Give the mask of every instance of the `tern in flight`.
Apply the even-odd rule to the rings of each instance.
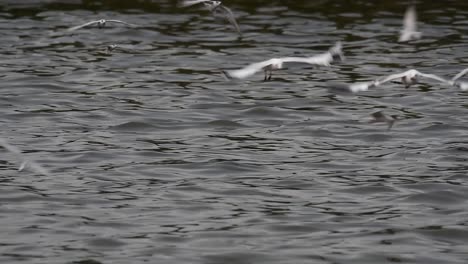
[[[260,71],[264,70],[264,81],[271,80],[272,75],[272,71],[282,69],[284,63],[303,63],[315,65],[329,66],[333,61],[338,60],[343,60],[342,47],[341,43],[339,42],[325,53],[311,57],[290,57],[274,58],[264,61],[256,63],[251,64],[243,68],[237,70],[223,71],[223,74],[229,79],[244,79],[251,76]]]
[[[386,116],[382,111],[379,111],[371,114],[372,119],[368,122],[371,123],[387,123],[388,128],[386,129],[388,130],[392,129],[391,128],[394,124],[399,118],[397,115],[390,115],[390,117]]]
[[[406,42],[408,41],[420,39],[422,34],[420,34],[422,33],[417,31],[417,18],[416,11],[414,6],[409,6],[406,11],[403,21],[403,28],[401,31],[400,36],[398,42]]]
[[[203,0],[184,0],[178,4],[182,7],[186,7],[199,4],[203,4],[204,8],[208,10],[214,15],[219,15],[225,17],[228,21],[230,23],[233,25],[239,35],[241,35],[241,32],[238,24],[232,11],[227,7],[222,4],[221,1]]]
[[[20,167],[19,166],[18,171],[21,171],[26,168],[30,168],[33,171],[40,174],[45,175],[49,175],[48,171],[40,165],[33,161],[25,158],[21,150],[16,147],[11,145],[5,140],[0,138],[0,146],[7,150],[9,152],[15,155],[17,158],[22,160]]]
[[[101,19],[100,20],[92,21],[85,23],[81,25],[69,28],[68,31],[73,31],[86,27],[94,25],[97,25],[98,28],[102,28],[105,27],[106,23],[114,23],[123,24],[132,27],[137,27],[137,25],[129,23],[119,20],[109,19],[111,20]]]
[[[394,74],[381,78],[379,78],[373,81],[369,82],[356,83],[348,85],[346,84],[335,84],[330,88],[334,88],[342,90],[346,90],[355,93],[363,91],[367,91],[370,88],[374,88],[379,86],[387,82],[400,79],[407,89],[408,88],[413,85],[418,83],[421,77],[430,79],[446,84],[455,85],[449,81],[435,75],[422,73],[414,69],[412,69],[401,73]]]

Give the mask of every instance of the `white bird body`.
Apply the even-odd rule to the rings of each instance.
[[[411,6],[407,8],[403,21],[403,28],[401,31],[400,36],[398,41],[401,42],[405,42],[413,40],[416,40],[421,38],[422,33],[417,31],[417,18],[416,11],[414,6]]]
[[[317,65],[329,66],[335,59],[338,55],[342,60],[343,54],[342,56],[341,43],[339,42],[327,52],[323,54],[318,55],[311,57],[292,57],[274,58],[264,61],[256,63],[251,64],[243,68],[237,70],[223,71],[226,77],[230,78],[240,79],[244,79],[253,75],[258,72],[262,70],[265,72],[265,76],[264,80],[270,80],[272,71],[282,69],[284,63],[292,63],[290,62],[303,63]]]
[[[119,20],[112,19],[108,20],[104,19],[100,19],[100,20],[91,21],[78,26],[72,27],[67,30],[70,31],[74,31],[88,26],[95,25],[95,24],[100,28],[104,27],[108,22],[122,24],[133,27],[137,27],[137,25],[129,23]]]

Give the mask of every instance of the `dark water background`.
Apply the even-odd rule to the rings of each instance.
[[[398,84],[390,84],[363,94],[334,94],[327,90],[326,81],[347,82],[362,81],[412,68],[450,78],[468,66],[468,1],[419,1],[417,7],[423,39],[407,44],[397,43],[402,16],[409,1],[224,1],[236,14],[244,36],[241,40],[225,21],[214,18],[199,8],[178,9],[174,1],[110,1],[2,1],[0,5],[0,107],[1,137],[24,151],[24,155],[49,170],[49,175],[42,175],[28,168],[18,171],[21,160],[5,150],[0,151],[0,263],[249,263],[468,263],[468,116],[468,93],[444,85],[423,83],[407,89]],[[343,42],[346,61],[329,67],[301,67],[274,73],[272,82],[262,82],[262,72],[244,81],[226,81],[219,72],[223,69],[235,69],[256,61],[283,56],[308,56],[322,53],[339,40]],[[66,28],[99,18],[118,19],[143,26],[137,29],[109,25],[105,29],[89,28],[66,34]],[[369,114],[379,110],[402,117],[390,132],[383,124],[367,124]],[[107,55],[102,49],[108,44],[119,44],[123,48]]]

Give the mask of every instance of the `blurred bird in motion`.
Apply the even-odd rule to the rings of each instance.
[[[372,119],[368,122],[371,123],[386,123],[388,127],[387,126],[387,131],[391,129],[394,124],[399,118],[397,115],[390,115],[390,117],[386,116],[383,112],[384,111],[379,111],[371,114]]]
[[[251,64],[243,68],[237,70],[223,71],[224,76],[229,79],[243,79],[249,77],[262,70],[264,71],[264,81],[271,80],[272,75],[272,71],[282,69],[284,63],[303,63],[315,65],[329,66],[333,61],[340,60],[344,59],[341,42],[338,42],[331,48],[326,53],[310,57],[290,57],[274,58],[264,61],[256,63]]]
[[[418,83],[421,77],[431,79],[445,84],[449,84],[453,85],[451,82],[435,75],[422,73],[414,69],[412,69],[401,73],[394,74],[381,78],[375,80],[370,82],[366,82],[350,84],[335,84],[329,85],[331,89],[343,90],[355,93],[363,91],[367,91],[368,89],[377,87],[387,82],[400,79],[405,86],[406,89],[413,85]]]
[[[403,23],[403,28],[401,31],[400,36],[398,42],[405,42],[413,40],[416,40],[421,38],[422,33],[417,31],[417,19],[416,10],[414,6],[409,6],[406,11],[404,16]]]
[[[204,8],[211,12],[214,16],[218,15],[224,17],[228,22],[232,24],[239,35],[241,35],[240,27],[239,26],[232,11],[227,7],[222,4],[221,1],[203,0],[184,0],[179,3],[179,6],[184,7],[186,7],[191,6],[199,4],[203,4]]]
[[[43,167],[35,162],[31,160],[26,159],[25,155],[23,154],[21,150],[14,146],[9,144],[5,139],[0,139],[0,146],[7,150],[9,152],[15,155],[18,159],[22,160],[20,165],[17,171],[21,171],[28,167],[31,171],[44,175],[49,175],[49,172]]]
[[[102,28],[105,27],[106,23],[112,23],[123,24],[132,27],[137,27],[137,25],[125,22],[120,20],[116,20],[112,19],[108,20],[104,19],[100,19],[100,20],[92,21],[73,27],[70,28],[66,31],[73,31],[86,27],[94,25],[97,25],[98,28]]]

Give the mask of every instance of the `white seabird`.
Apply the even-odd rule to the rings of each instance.
[[[270,80],[272,75],[272,71],[282,69],[284,63],[305,63],[309,64],[318,65],[329,66],[333,61],[338,59],[343,61],[342,46],[339,41],[331,48],[326,53],[310,57],[292,57],[274,58],[264,61],[256,63],[251,64],[241,69],[227,71],[223,71],[223,74],[229,79],[244,79],[253,75],[258,72],[262,70],[264,71],[264,80]]]
[[[398,42],[405,42],[413,40],[416,40],[421,38],[422,33],[417,31],[417,18],[416,11],[414,6],[409,6],[406,11],[403,21],[403,28],[401,31],[400,36]]]
[[[377,87],[387,82],[395,80],[400,79],[405,86],[405,88],[409,88],[412,84],[413,85],[417,83],[421,77],[431,79],[446,84],[453,84],[449,81],[435,75],[422,73],[414,69],[413,69],[400,73],[394,74],[381,78],[377,79],[373,81],[369,82],[356,83],[348,85],[339,84],[334,87],[330,87],[349,91],[355,93],[363,91],[366,91],[371,88]]]
[[[226,18],[234,27],[239,35],[241,35],[240,27],[239,26],[232,11],[227,7],[222,4],[221,1],[203,0],[182,0],[179,5],[182,7],[186,7],[203,3],[204,7],[208,10],[214,15],[218,14]]]
[[[114,23],[123,24],[132,27],[137,27],[137,25],[129,23],[119,20],[112,19],[108,20],[104,19],[100,19],[100,20],[91,21],[78,26],[72,27],[67,30],[68,31],[73,31],[89,26],[93,25],[97,25],[99,29],[105,27],[106,23]]]
[[[33,171],[40,174],[45,175],[49,175],[48,171],[40,165],[33,161],[25,158],[21,150],[16,147],[11,145],[5,140],[0,138],[0,146],[2,147],[11,153],[13,153],[17,158],[22,160],[20,167],[19,166],[18,171],[21,171],[26,168],[30,168]]]

